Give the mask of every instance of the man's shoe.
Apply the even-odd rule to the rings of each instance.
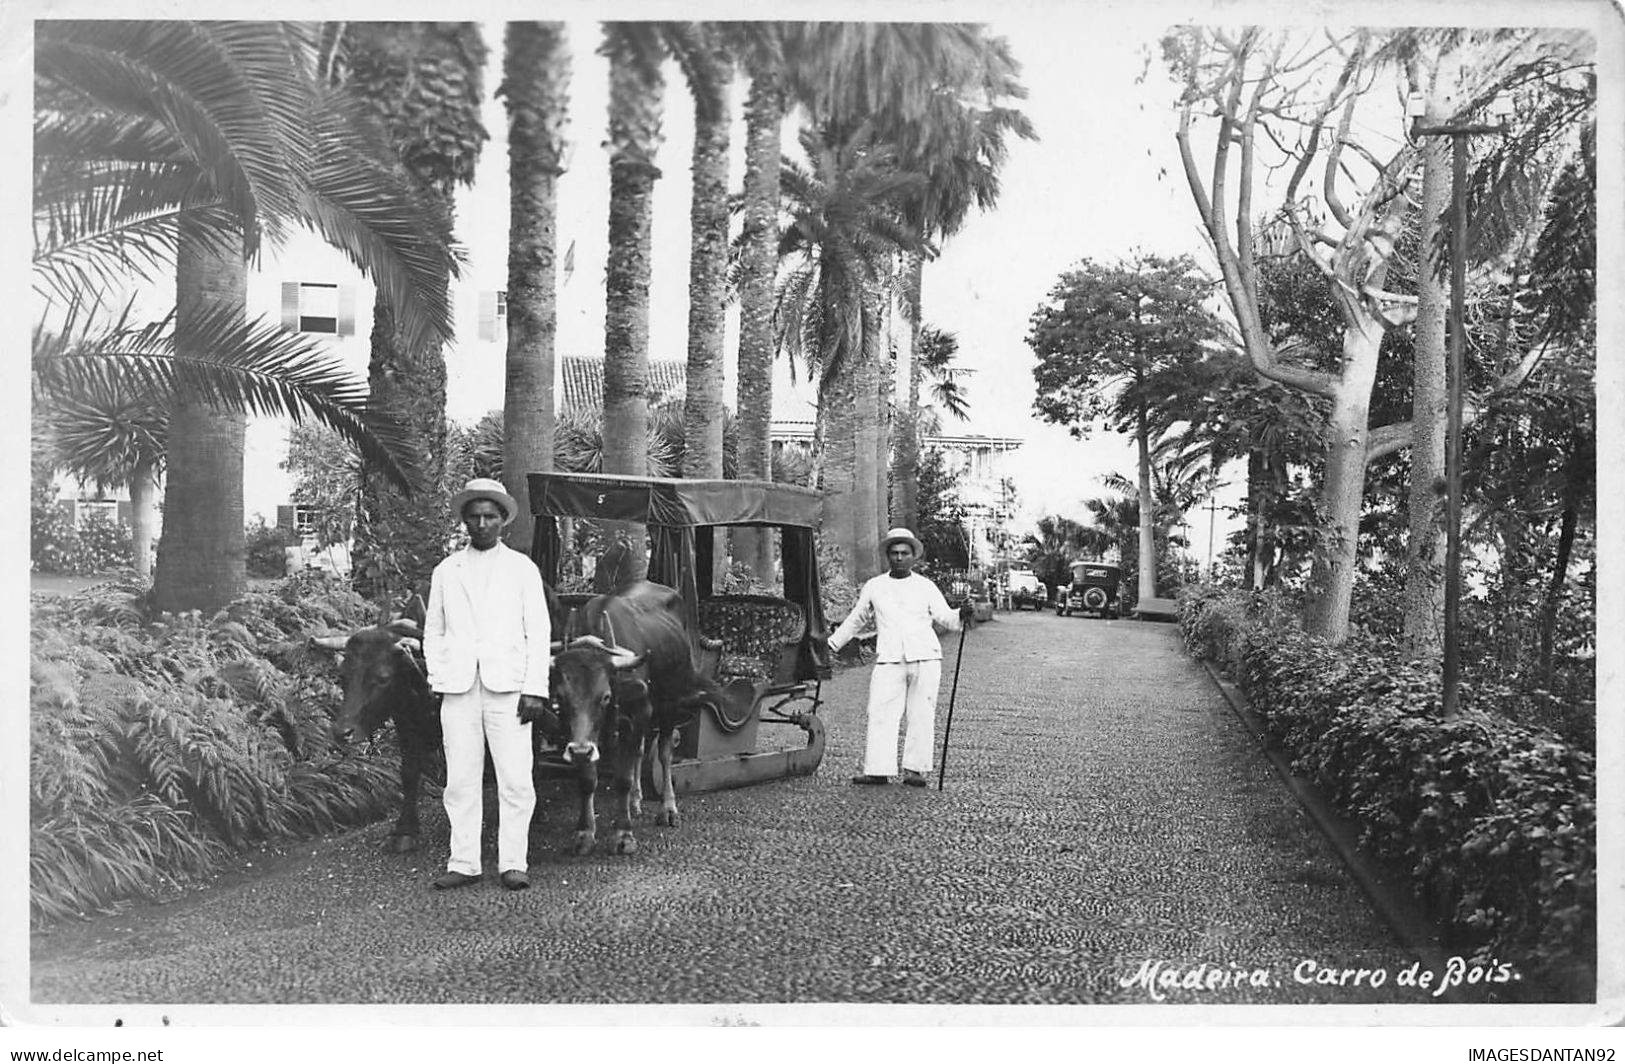
[[[518,870],[507,870],[500,873],[500,880],[503,887],[508,890],[515,891],[527,889],[530,885],[525,872]]]
[[[909,786],[923,788],[928,786],[928,781],[921,773],[911,770],[905,770],[903,774],[903,783]]]
[[[891,782],[890,777],[881,775],[861,774],[852,777],[851,783],[855,785],[885,785]]]
[[[440,891],[449,890],[469,885],[478,882],[482,877],[478,874],[471,875],[455,871],[447,871],[435,879],[432,883],[433,889]]]

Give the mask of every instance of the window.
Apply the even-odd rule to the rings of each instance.
[[[507,294],[505,290],[487,290],[479,293],[477,332],[477,339],[485,341],[506,340]]]
[[[302,536],[315,534],[318,512],[314,505],[296,504],[293,507],[293,523],[295,533]]]
[[[281,325],[287,331],[348,336],[355,336],[355,286],[310,282],[283,282],[282,287]]]

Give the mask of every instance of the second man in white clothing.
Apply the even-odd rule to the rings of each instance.
[[[879,544],[888,562],[888,571],[865,582],[854,607],[829,640],[831,650],[838,651],[871,625],[876,633],[876,659],[870,681],[863,771],[852,779],[855,784],[887,784],[898,770],[898,726],[903,725],[902,767],[904,784],[923,788],[932,769],[935,709],[941,677],[942,653],[938,631],[958,631],[973,613],[969,602],[956,613],[932,581],[911,571],[923,556],[923,545],[908,529],[895,528]]]

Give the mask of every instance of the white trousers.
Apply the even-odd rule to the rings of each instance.
[[[447,771],[443,800],[450,825],[450,852],[447,869],[474,876],[482,872],[480,849],[483,813],[484,754],[488,745],[495,769],[499,802],[498,837],[499,871],[528,869],[528,837],[535,804],[531,725],[519,722],[517,711],[520,692],[493,692],[486,688],[477,674],[474,685],[468,692],[444,695],[441,712]]]
[[[876,664],[872,669],[867,716],[867,733],[863,774],[889,776],[897,774],[898,731],[900,720],[905,724],[901,767],[928,775],[932,768],[934,740],[934,718],[941,673],[941,660],[911,662]]]

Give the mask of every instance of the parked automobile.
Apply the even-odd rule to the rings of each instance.
[[[1088,614],[1109,618],[1120,617],[1119,599],[1123,573],[1119,566],[1092,562],[1074,562],[1071,567],[1073,576],[1072,583],[1057,600],[1056,609],[1057,615]]]
[[[1017,610],[1028,608],[1041,611],[1048,605],[1046,589],[1031,569],[1012,569],[1007,574],[1007,587],[1009,592],[1011,608]]]

